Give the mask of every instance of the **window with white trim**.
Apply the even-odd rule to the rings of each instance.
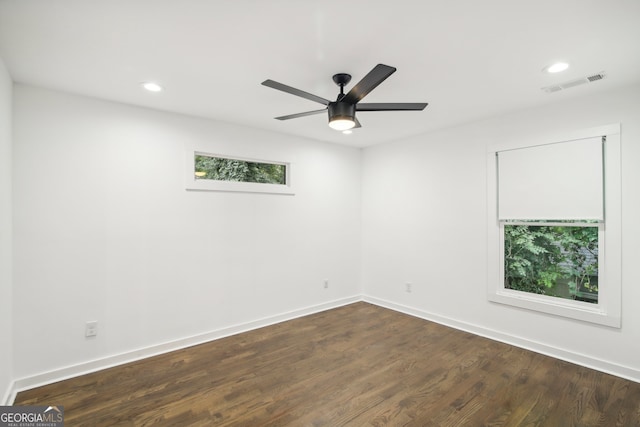
[[[557,142],[503,148],[490,151],[488,158],[489,176],[489,300],[496,302],[616,327],[620,327],[620,159],[619,126],[602,127],[599,134],[589,134],[597,130],[583,132],[586,136]]]
[[[186,159],[186,187],[190,190],[231,191],[280,194],[294,194],[291,184],[291,162],[285,162],[260,159],[253,159],[236,156],[223,155],[187,150]]]

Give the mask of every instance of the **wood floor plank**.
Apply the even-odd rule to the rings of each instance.
[[[60,404],[65,407],[65,420],[69,426],[418,426],[551,426],[640,426],[640,384],[636,383],[365,303],[357,303],[320,313],[19,393],[15,405]]]

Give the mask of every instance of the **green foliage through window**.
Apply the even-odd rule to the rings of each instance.
[[[195,154],[195,179],[200,179],[224,181],[277,184],[286,185],[286,165],[270,163],[253,162],[236,159]]]
[[[598,226],[531,225],[520,225],[504,224],[504,268],[505,288],[533,293],[597,303],[598,297]]]

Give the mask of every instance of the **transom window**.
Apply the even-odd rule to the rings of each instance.
[[[264,183],[286,185],[286,164],[262,162],[220,157],[209,155],[194,153],[194,173],[195,179],[200,179],[239,182]]]
[[[292,185],[292,163],[288,161],[275,161],[263,159],[256,159],[238,156],[217,154],[187,149],[186,156],[186,189],[191,190],[282,194],[295,195]]]

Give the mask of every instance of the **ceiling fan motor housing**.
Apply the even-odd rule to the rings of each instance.
[[[332,102],[328,104],[328,109],[329,121],[338,120],[353,120],[355,116],[356,106],[355,104],[349,104],[351,103],[336,101],[338,102]]]

